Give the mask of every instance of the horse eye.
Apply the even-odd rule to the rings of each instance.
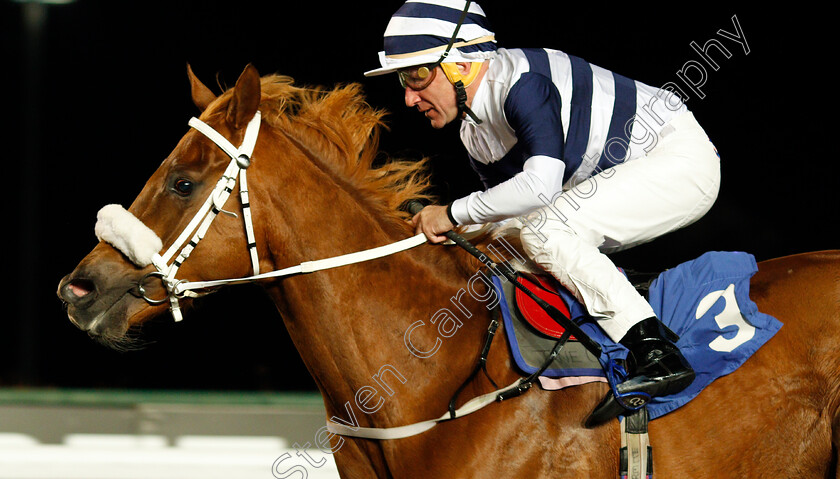
[[[194,188],[194,184],[191,180],[184,178],[180,178],[175,181],[173,188],[175,192],[182,196],[189,196],[192,192]]]

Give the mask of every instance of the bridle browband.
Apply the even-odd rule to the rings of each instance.
[[[236,284],[307,273],[375,259],[409,249],[426,242],[425,236],[421,234],[390,244],[366,250],[325,259],[304,262],[298,265],[265,273],[260,272],[259,259],[251,212],[246,172],[252,161],[253,151],[258,137],[261,121],[261,115],[258,110],[247,126],[242,144],[237,148],[210,126],[195,117],[190,120],[189,125],[207,137],[232,159],[215,187],[196,214],[178,237],[163,254],[154,254],[150,261],[156,270],[146,274],[138,281],[137,290],[143,299],[153,305],[168,303],[175,322],[183,319],[179,299],[187,297],[194,298],[206,294],[198,291],[230,284]],[[240,199],[253,275],[240,278],[192,282],[177,278],[176,273],[205,235],[214,219],[218,216],[239,181]],[[168,295],[162,299],[149,298],[143,285],[151,276],[160,278]]]
[[[160,304],[168,300],[175,321],[180,321],[183,317],[180,310],[179,297],[196,297],[201,296],[184,287],[188,282],[176,279],[178,270],[205,235],[213,221],[223,209],[238,180],[240,185],[240,198],[245,226],[247,242],[254,274],[259,274],[259,260],[253,229],[248,192],[246,172],[251,163],[251,159],[258,135],[261,122],[261,114],[258,110],[247,126],[242,144],[237,148],[219,133],[198,118],[190,118],[189,125],[210,139],[231,158],[226,170],[202,206],[184,230],[163,255],[153,255],[152,262],[157,271],[147,274],[138,283],[138,288],[144,299],[152,304]],[[148,298],[142,285],[145,279],[151,276],[160,276],[169,294],[166,300],[156,300]],[[169,264],[177,252],[178,256]],[[188,238],[189,242],[181,248]]]

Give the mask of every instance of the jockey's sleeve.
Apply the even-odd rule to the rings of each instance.
[[[541,155],[529,158],[525,163],[523,170],[508,180],[486,190],[472,193],[453,202],[451,211],[458,224],[477,224],[493,222],[526,214],[536,209],[546,206],[562,188],[562,181],[565,163],[558,159]]]
[[[566,166],[562,160],[564,151],[564,137],[561,116],[561,98],[555,86],[546,76],[533,73],[524,73],[510,90],[503,106],[506,122],[515,133],[517,142],[526,156],[522,170],[510,178],[482,192],[475,192],[452,203],[451,213],[459,224],[477,224],[497,221],[526,214],[551,202],[562,189]]]

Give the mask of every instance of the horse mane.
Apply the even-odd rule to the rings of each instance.
[[[332,89],[296,86],[292,77],[276,74],[261,77],[261,97],[260,110],[264,120],[273,127],[282,131],[302,145],[318,153],[324,167],[359,192],[360,196],[382,216],[404,222],[410,215],[403,206],[412,199],[429,201],[431,184],[427,158],[416,160],[400,160],[389,158],[379,151],[379,136],[382,129],[387,127],[382,119],[387,112],[372,107],[366,102],[360,83],[339,84]],[[218,98],[206,113],[211,115],[223,109],[232,93],[230,88]]]
[[[407,231],[411,229],[406,220],[411,217],[404,206],[411,200],[434,202],[435,198],[429,193],[431,182],[427,157],[417,160],[403,160],[391,158],[379,151],[379,136],[382,129],[387,127],[382,119],[387,112],[372,107],[365,101],[361,85],[356,83],[340,84],[332,88],[296,86],[292,77],[276,74],[261,77],[261,95],[260,110],[264,121],[284,133],[300,145],[315,152],[320,166],[329,169],[333,175],[350,185],[381,219],[390,220]],[[500,237],[504,237],[520,251],[518,230],[491,224],[469,232],[459,228],[460,232],[480,248]],[[233,91],[232,87],[219,96],[207,109],[202,116],[223,114]],[[469,255],[463,255],[464,271],[475,271],[481,264]]]

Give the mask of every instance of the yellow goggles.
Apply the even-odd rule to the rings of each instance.
[[[397,70],[400,83],[403,89],[410,88],[415,91],[419,91],[424,89],[429,86],[436,76],[437,67],[440,66],[450,83],[455,84],[461,80],[464,87],[469,86],[477,76],[481,69],[482,62],[473,62],[469,73],[465,76],[461,75],[455,63],[435,63],[416,66]]]
[[[436,76],[437,63],[415,66],[397,70],[400,83],[403,89],[408,88],[417,91],[422,90],[429,86]]]

